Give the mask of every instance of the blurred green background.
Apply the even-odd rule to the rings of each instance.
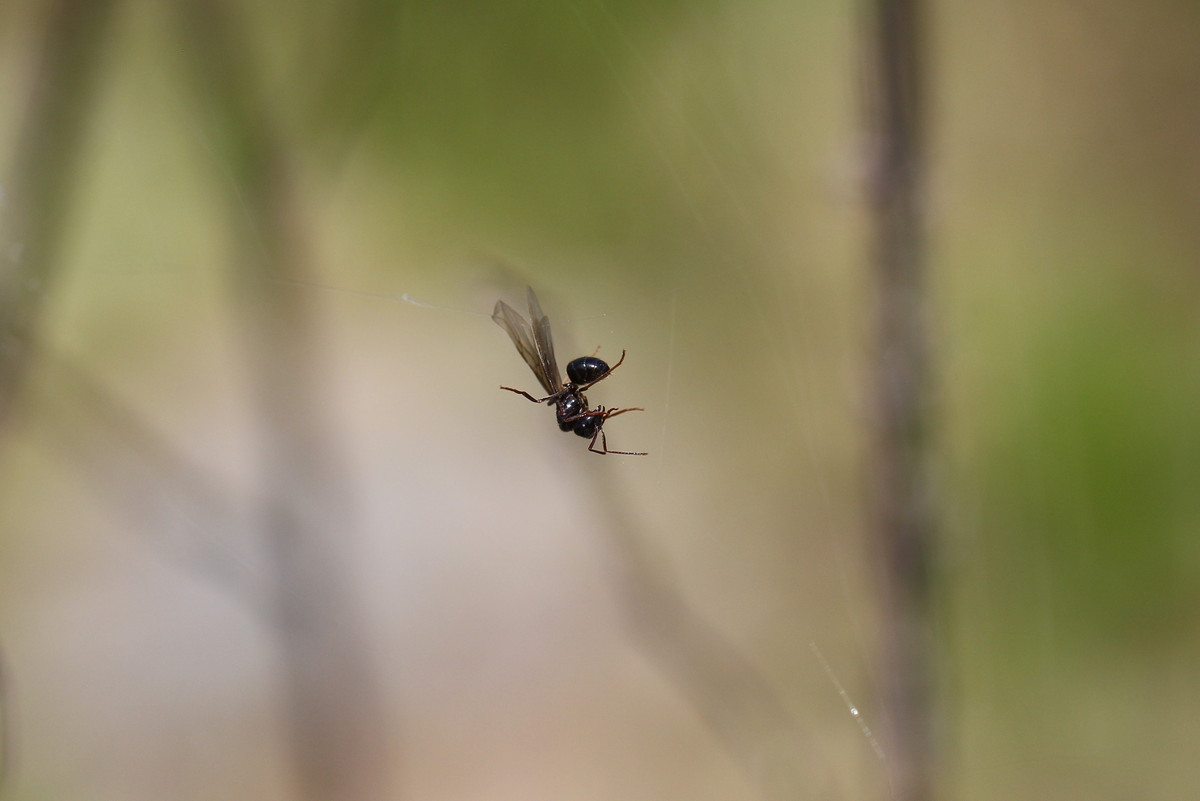
[[[633,530],[672,585],[770,687],[805,746],[786,782],[792,798],[887,799],[888,741],[872,742],[848,712],[839,685],[875,726],[878,575],[863,511],[869,449],[867,357],[874,308],[867,259],[864,9],[844,3],[499,2],[484,5],[260,0],[240,3],[117,3],[104,29],[52,272],[44,290],[41,348],[0,451],[0,643],[6,662],[12,798],[295,798],[306,794],[285,735],[287,663],[256,600],[272,574],[252,522],[263,488],[262,358],[252,321],[281,299],[305,309],[303,348],[319,378],[302,425],[330,432],[352,516],[320,542],[344,573],[349,601],[300,588],[310,606],[352,612],[382,721],[371,791],[387,798],[763,798],[761,787],[671,676],[630,641],[614,529]],[[1200,638],[1200,5],[1160,2],[942,3],[929,13],[930,263],[937,379],[939,780],[945,799],[1196,799]],[[608,425],[610,448],[651,451],[650,457],[594,457],[539,409],[496,386],[536,387],[507,338],[488,318],[498,296],[519,308],[528,282],[554,322],[560,360],[629,350],[622,369],[589,393],[595,403],[646,408]],[[25,0],[0,7],[0,151],[12,170],[54,4]],[[246,281],[258,253],[268,265],[266,282]],[[2,214],[19,204],[5,173]]]

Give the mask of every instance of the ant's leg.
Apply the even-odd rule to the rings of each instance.
[[[606,442],[604,445],[605,449],[604,453],[608,454],[621,455],[628,455],[641,456],[648,455],[648,452],[630,452],[610,450],[607,447]]]
[[[629,408],[609,410],[605,413],[605,419],[613,417],[627,412],[640,411],[644,411],[644,409],[639,407],[631,407]]]
[[[573,416],[561,419],[560,423],[572,423],[586,418],[599,417],[603,420],[609,416],[603,407],[602,407]]]
[[[539,399],[535,398],[528,393],[524,391],[504,386],[500,386],[501,389],[513,392],[522,396],[531,401],[539,404],[549,402],[557,399],[558,394],[549,396],[545,398]]]
[[[581,391],[585,390],[602,380],[606,378],[618,367],[622,364],[626,356],[626,351],[623,350],[620,358],[617,363],[609,367],[607,371],[589,383],[579,386],[577,390]]]
[[[639,407],[633,407],[622,409],[607,409],[601,406],[596,409],[582,413],[573,417],[564,418],[561,422],[565,423],[572,422],[591,417],[599,417],[605,420],[624,413],[634,411],[644,411],[644,409]]]
[[[607,447],[606,437],[603,436],[603,431],[596,432],[601,436],[603,451],[597,451],[589,445],[589,450],[600,455],[610,454],[619,455],[628,455],[641,456],[648,455],[648,452],[631,452],[610,450]]]
[[[607,444],[606,435],[601,427],[597,430],[589,444],[589,451],[602,455],[610,454],[621,455],[648,455],[648,452],[633,452],[617,451],[608,449]],[[611,417],[626,411],[641,411],[644,409],[636,408],[628,408],[630,409],[619,410],[615,412],[610,411],[598,410],[603,416],[602,419],[606,420]],[[595,450],[596,438],[600,438],[602,450]],[[596,416],[594,413],[585,416]]]

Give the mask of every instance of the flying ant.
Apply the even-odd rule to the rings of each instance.
[[[532,288],[527,288],[530,319],[526,319],[503,301],[497,301],[492,319],[507,332],[547,395],[537,399],[525,391],[509,387],[500,388],[518,394],[533,402],[554,405],[559,428],[564,432],[571,431],[581,437],[590,438],[589,451],[599,454],[644,455],[648,453],[608,450],[603,427],[606,420],[627,412],[644,410],[640,408],[608,409],[602,406],[591,409],[583,392],[607,377],[624,362],[625,354],[612,366],[594,356],[576,358],[566,366],[567,382],[562,382],[555,356],[549,320],[544,313]],[[600,442],[600,449],[596,448],[597,438]]]

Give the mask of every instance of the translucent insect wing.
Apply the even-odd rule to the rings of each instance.
[[[502,301],[497,301],[492,318],[496,323],[508,333],[518,351],[548,395],[553,395],[561,389],[561,380],[558,375],[556,365],[552,372],[547,372],[538,346],[535,342],[534,335],[529,323],[511,307]]]
[[[527,296],[530,314],[530,320],[533,326],[533,337],[537,352],[544,372],[551,377],[556,391],[562,387],[560,374],[555,355],[549,320],[542,310],[535,294],[531,287],[527,287]]]

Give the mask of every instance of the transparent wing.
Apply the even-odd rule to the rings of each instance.
[[[554,393],[563,387],[555,355],[549,320],[542,310],[535,294],[531,287],[527,287],[527,297],[530,314],[530,321],[533,327],[533,337],[539,359],[543,370],[552,380],[555,387]]]
[[[552,371],[547,371],[530,325],[519,313],[502,301],[497,301],[492,318],[496,323],[508,333],[518,351],[548,395],[556,394],[561,388],[561,382],[555,365]],[[553,352],[549,356],[553,363]]]

